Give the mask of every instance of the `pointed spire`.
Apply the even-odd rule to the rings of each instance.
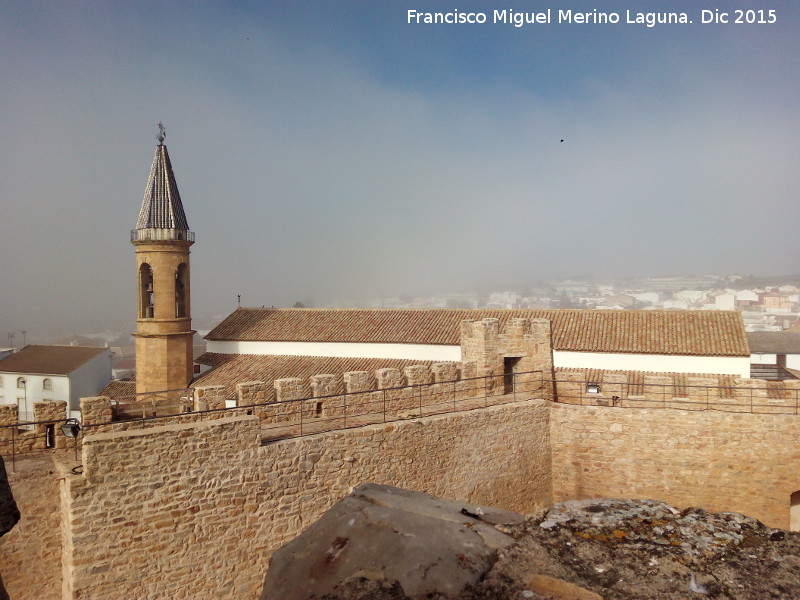
[[[148,229],[168,229],[188,232],[189,228],[166,147],[163,143],[166,134],[163,125],[159,123],[158,145],[155,153],[136,228],[137,230]]]

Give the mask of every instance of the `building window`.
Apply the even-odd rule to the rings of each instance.
[[[48,378],[44,378],[42,386],[43,390],[50,391],[53,389],[52,380]]]
[[[146,263],[142,263],[139,270],[140,299],[139,297],[140,318],[154,318],[154,301],[153,278],[152,268]]]
[[[24,377],[19,377],[17,380],[17,388],[22,389],[26,388],[25,387],[25,382],[26,384]]]
[[[0,376],[0,388],[4,387],[3,386],[3,378],[4,377]]]

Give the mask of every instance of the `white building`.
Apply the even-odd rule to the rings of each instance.
[[[673,293],[673,298],[690,302],[698,303],[704,301],[707,295],[707,291],[697,290],[687,290],[678,291]]]
[[[0,361],[0,404],[14,404],[18,406],[20,420],[32,420],[34,402],[45,401],[66,401],[70,412],[78,411],[81,397],[95,396],[111,379],[111,352],[106,348],[98,347],[29,345]]]

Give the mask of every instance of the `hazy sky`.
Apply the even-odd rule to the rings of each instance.
[[[198,239],[191,253],[194,316],[225,315],[235,307],[237,293],[248,306],[290,305],[296,300],[342,304],[401,293],[431,293],[507,286],[552,277],[729,273],[777,274],[798,271],[800,153],[800,5],[796,1],[748,2],[747,9],[775,9],[775,24],[702,24],[698,3],[669,0],[614,2],[540,1],[294,1],[265,2],[5,2],[0,5],[0,119],[0,251],[3,255],[0,330],[42,334],[56,327],[76,331],[135,326],[135,259],[128,232],[135,224],[155,147],[158,120],[166,124],[168,147],[189,222]],[[407,9],[487,13],[483,25],[407,24]],[[688,11],[692,25],[626,25],[626,10]],[[521,26],[491,23],[493,9],[552,10],[552,23]],[[621,24],[557,24],[557,9],[590,10],[619,11]],[[706,8],[730,10],[730,2],[711,1]]]

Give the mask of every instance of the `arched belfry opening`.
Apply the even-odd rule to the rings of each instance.
[[[184,318],[187,316],[188,272],[188,268],[185,263],[181,263],[178,267],[175,276],[175,318]]]
[[[800,489],[791,494],[790,499],[790,522],[789,531],[800,531]]]
[[[139,270],[139,288],[140,292],[139,305],[139,318],[150,319],[154,318],[154,309],[155,299],[153,285],[153,272],[151,266],[147,263],[141,263]]]

